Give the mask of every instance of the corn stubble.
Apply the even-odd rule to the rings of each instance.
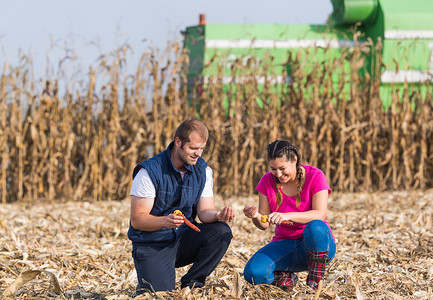
[[[189,266],[177,269],[176,291],[149,293],[137,299],[317,299],[368,299],[431,299],[433,295],[433,209],[430,204],[433,194],[432,189],[424,191],[343,193],[335,192],[330,195],[327,218],[332,227],[338,248],[335,258],[327,269],[320,296],[305,284],[307,272],[296,273],[300,279],[293,291],[287,293],[273,285],[253,286],[243,279],[243,268],[253,253],[270,241],[274,230],[260,231],[242,213],[243,206],[258,202],[257,197],[217,197],[216,201],[220,207],[231,204],[236,216],[231,225],[234,238],[225,256],[200,289],[180,289],[180,277],[187,271]],[[92,202],[80,201],[55,202],[46,201],[31,205],[19,202],[0,205],[0,276],[0,298],[12,299],[132,299],[137,282],[131,254],[131,244],[126,235],[129,224],[129,200]]]

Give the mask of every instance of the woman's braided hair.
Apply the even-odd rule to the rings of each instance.
[[[296,204],[296,208],[300,205],[301,200],[300,195],[303,185],[303,173],[301,167],[301,156],[297,147],[291,144],[290,142],[282,140],[276,140],[267,146],[268,161],[273,160],[277,158],[284,158],[291,162],[297,157],[296,168],[297,187]],[[277,190],[277,207],[281,206],[282,200],[282,195],[279,188],[280,187],[280,183],[277,177],[275,177],[275,183]]]

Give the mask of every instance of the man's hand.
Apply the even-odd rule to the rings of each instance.
[[[225,206],[221,211],[216,214],[217,219],[220,221],[227,222],[231,222],[235,216],[232,208],[228,206]]]
[[[165,227],[171,228],[175,228],[180,226],[185,223],[182,215],[180,215],[170,214],[165,217],[166,226]]]

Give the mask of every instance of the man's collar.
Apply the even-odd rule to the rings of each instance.
[[[194,171],[193,166],[189,165],[190,164],[185,164],[184,166],[188,171],[193,172]]]

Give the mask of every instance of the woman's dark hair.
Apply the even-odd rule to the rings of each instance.
[[[301,156],[297,147],[287,141],[281,140],[276,140],[267,146],[267,155],[268,161],[273,160],[277,158],[283,158],[290,162],[294,161],[295,157],[297,158],[296,167],[297,188],[296,203],[297,208],[300,204],[301,200],[300,195],[303,185],[303,174],[301,166]],[[277,207],[281,206],[282,200],[282,195],[279,189],[280,183],[277,177],[275,177],[275,183],[277,191]]]

